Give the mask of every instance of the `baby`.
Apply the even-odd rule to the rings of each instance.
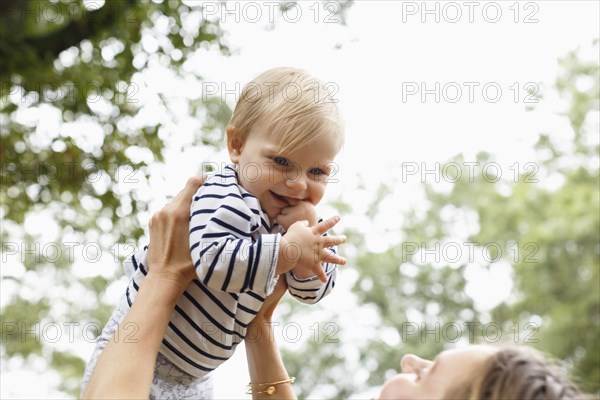
[[[324,84],[303,71],[292,68],[274,68],[258,76],[244,88],[226,130],[228,151],[232,163],[208,179],[195,194],[191,207],[190,228],[190,250],[197,276],[179,299],[158,354],[151,394],[155,398],[212,398],[212,384],[210,372],[231,357],[236,347],[245,337],[246,329],[279,279],[286,279],[289,292],[302,302],[316,303],[333,289],[337,271],[336,264],[344,264],[345,260],[336,254],[332,247],[344,241],[344,237],[326,236],[327,228],[336,224],[339,217],[319,222],[315,208],[321,199],[334,168],[333,162],[344,141],[343,125],[336,103],[330,100],[331,94]],[[84,377],[85,388],[98,357],[131,306],[148,270],[145,248],[124,263],[130,282],[123,298],[101,335]]]

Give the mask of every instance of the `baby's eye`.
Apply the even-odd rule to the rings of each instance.
[[[281,166],[286,166],[289,164],[288,160],[282,157],[276,156],[272,158],[275,163]]]
[[[309,170],[309,174],[310,173],[314,175],[320,175],[329,176],[331,172],[331,167],[327,164],[319,164],[319,166],[316,166]]]

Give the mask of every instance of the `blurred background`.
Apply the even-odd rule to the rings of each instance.
[[[297,377],[295,386],[301,398],[367,398],[398,369],[401,355],[411,352],[430,358],[442,350],[477,343],[529,344],[561,360],[584,390],[598,394],[600,387],[599,43],[599,3],[594,1],[443,2],[382,1],[223,2],[213,1],[3,1],[0,16],[1,259],[1,398],[75,398],[95,340],[126,285],[121,261],[147,240],[145,229],[150,216],[183,187],[187,177],[227,161],[222,133],[243,85],[265,69],[283,64],[305,68],[329,84],[346,117],[347,139],[319,212],[325,217],[338,212],[343,218],[334,231],[350,238],[340,251],[350,260],[341,270],[335,292],[312,308],[287,298],[278,309],[276,333],[290,374]],[[214,373],[217,398],[242,398],[248,378],[242,345],[237,354]]]

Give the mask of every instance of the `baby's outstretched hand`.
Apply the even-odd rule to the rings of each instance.
[[[342,244],[346,241],[345,235],[331,236],[322,236],[340,221],[340,216],[335,216],[318,223],[310,228],[307,221],[299,221],[291,225],[285,236],[282,237],[280,245],[279,260],[277,266],[277,274],[284,273],[292,269],[297,265],[301,265],[309,270],[323,282],[327,282],[327,277],[324,272],[321,263],[324,262],[329,262],[344,266],[346,262],[345,258],[327,251],[327,248]]]

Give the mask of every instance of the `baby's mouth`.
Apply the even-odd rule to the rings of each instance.
[[[276,193],[272,191],[271,190],[271,194],[278,200],[284,203],[289,206],[290,204],[286,197],[279,195]]]

